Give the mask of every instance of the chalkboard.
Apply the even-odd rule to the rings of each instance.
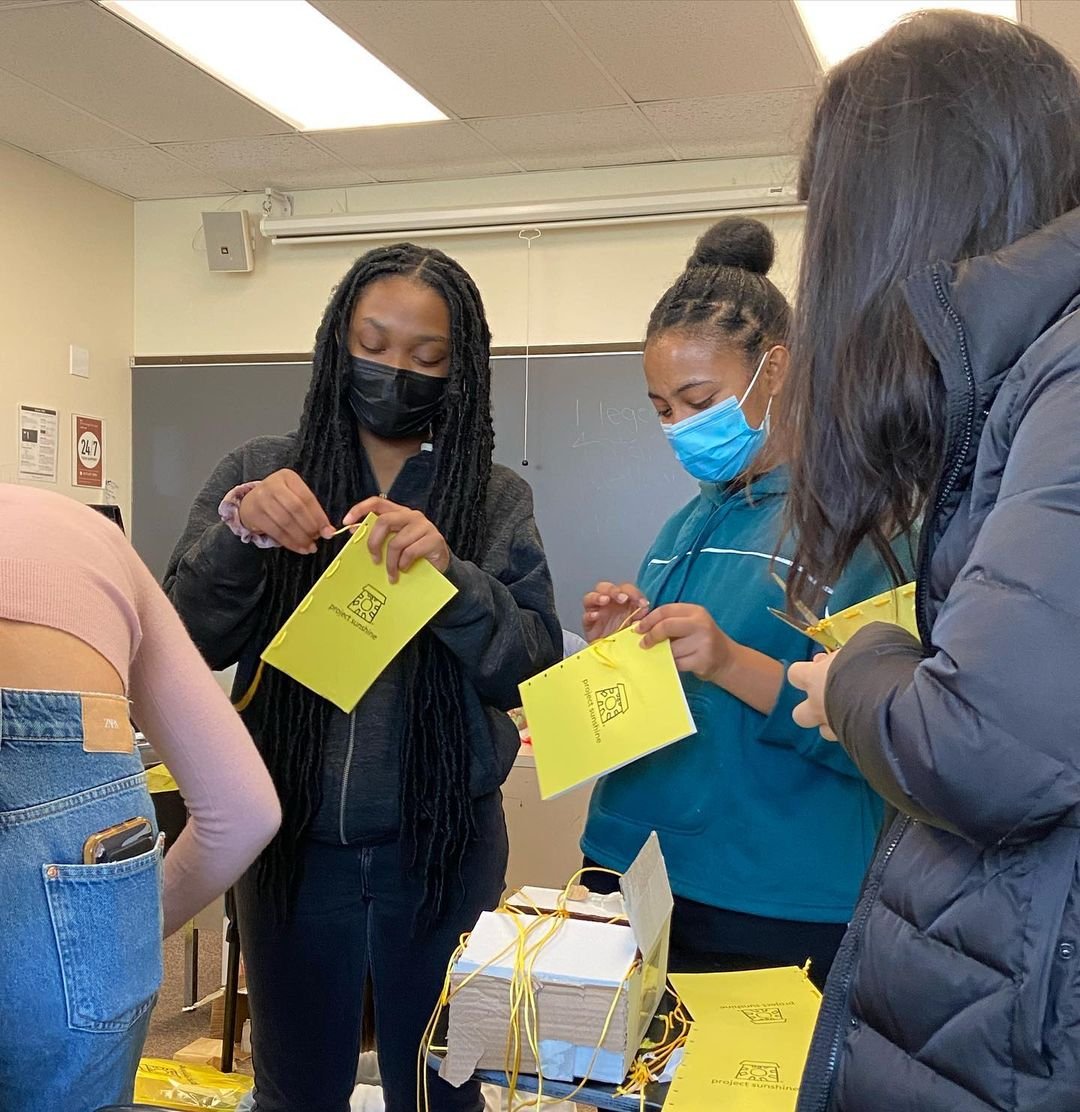
[[[524,359],[513,357],[495,361],[493,402],[496,437],[495,460],[523,474],[533,488],[536,514],[552,573],[560,617],[565,628],[580,632],[582,595],[600,579],[634,580],[644,553],[666,519],[696,493],[697,485],[676,462],[645,391],[640,353],[548,356],[530,360],[528,422],[528,466],[523,466]]]
[[[563,627],[580,633],[581,597],[599,578],[633,579],[645,551],[666,518],[695,494],[696,485],[675,462],[645,393],[640,353],[584,354],[535,356],[530,360],[528,400],[528,466],[524,466],[525,368],[522,357],[497,357],[493,362],[493,414],[496,438],[495,459],[526,477],[533,488],[537,518],[551,567]],[[160,577],[185,522],[191,502],[219,458],[254,435],[284,433],[296,427],[311,369],[302,364],[246,364],[223,366],[141,366],[133,369],[133,542],[152,569]]]

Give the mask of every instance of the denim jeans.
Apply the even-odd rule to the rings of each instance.
[[[135,817],[155,818],[138,753],[86,752],[83,743],[83,698],[77,694],[0,690],[0,1108],[5,1112],[92,1112],[101,1106],[130,1100],[136,1068],[162,974],[162,924],[160,894],[160,848],[124,862],[83,865],[83,844],[94,833]],[[116,720],[126,725],[127,701],[115,697]]]
[[[477,835],[461,859],[457,899],[438,925],[416,936],[412,924],[422,893],[421,882],[406,870],[400,842],[354,847],[309,841],[304,844],[304,872],[293,914],[285,924],[278,924],[249,873],[237,887],[240,934],[252,1014],[256,1112],[348,1112],[359,1060],[364,989],[368,975],[372,979],[379,1064],[387,1112],[416,1112],[418,1056],[422,1035],[439,998],[450,958],[462,933],[472,930],[482,911],[496,907],[503,891],[509,849],[500,792],[476,801]],[[430,1112],[480,1112],[484,1104],[478,1081],[454,1089],[429,1070]]]

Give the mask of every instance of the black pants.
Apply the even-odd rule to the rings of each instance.
[[[672,921],[669,972],[721,972],[795,965],[801,967],[810,958],[810,980],[822,989],[847,927],[847,923],[817,923],[759,917],[699,903],[675,895]],[[607,873],[587,873],[582,882],[592,890],[604,893],[617,890],[619,879]],[[584,865],[590,867],[597,864],[587,858]]]
[[[400,842],[363,848],[307,842],[304,851],[304,876],[294,913],[284,926],[277,925],[259,898],[250,874],[238,884],[238,915],[251,1007],[257,1112],[347,1112],[359,1058],[364,985],[370,974],[374,988],[376,1037],[387,1112],[413,1112],[416,1106],[418,1053],[423,1033],[442,990],[448,962],[463,933],[472,929],[482,911],[495,908],[503,893],[508,847],[500,793],[477,802],[478,836],[462,860],[463,893],[440,924],[414,938],[413,917],[421,897],[421,885],[404,870]],[[432,1112],[477,1112],[483,1105],[478,1082],[454,1089],[428,1071]]]

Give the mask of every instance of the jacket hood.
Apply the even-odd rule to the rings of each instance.
[[[964,334],[972,369],[983,394],[996,388],[1005,373],[1048,327],[1064,313],[1080,293],[1080,209],[1075,209],[1039,230],[994,253],[953,264],[937,262],[910,277],[904,284],[906,297],[935,359],[944,367],[955,359],[958,330]]]

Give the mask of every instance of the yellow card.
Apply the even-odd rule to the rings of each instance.
[[[629,628],[592,645],[522,684],[520,689],[532,739],[541,796],[548,799],[696,732],[668,642],[644,650],[640,645],[641,635]]]
[[[456,588],[426,560],[421,560],[399,575],[398,582],[390,584],[384,562],[374,563],[365,538],[377,517],[372,513],[362,523],[263,653],[261,658],[349,714],[367,690],[399,652],[457,592]]]
[[[828,651],[836,651],[863,627],[874,622],[882,622],[897,625],[919,639],[919,634],[915,603],[917,585],[913,582],[880,594],[836,613],[818,619],[804,607],[803,620],[794,621],[783,611],[770,607],[770,612],[782,621],[803,633]],[[784,581],[777,579],[782,587]]]
[[[801,969],[794,966],[724,973],[696,974],[672,974],[670,980],[696,1023],[712,1025],[724,1022],[731,1022],[744,1027],[746,1022],[756,1025],[767,1020],[791,1020],[791,1013],[769,1016],[761,1013],[765,1010],[775,1010],[784,999],[788,1002],[785,1007],[797,1009],[801,1014],[809,1014],[811,1025],[815,1022],[821,994]]]
[[[822,996],[801,970],[793,967],[732,973],[671,975],[671,982],[695,1020],[665,1104],[665,1112],[710,1112],[721,1107],[727,1112],[793,1112]]]

